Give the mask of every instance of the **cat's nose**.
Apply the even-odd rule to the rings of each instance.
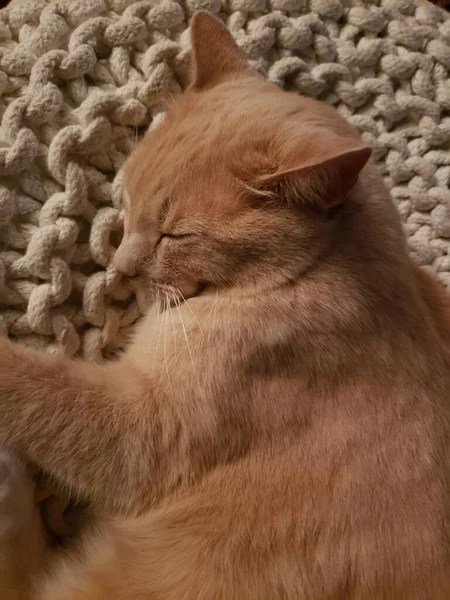
[[[136,260],[132,253],[130,253],[126,246],[121,245],[116,251],[113,260],[113,265],[118,272],[122,275],[128,277],[134,277],[137,271]]]

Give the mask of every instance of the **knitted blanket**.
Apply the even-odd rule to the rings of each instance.
[[[404,221],[412,254],[417,262],[435,269],[445,284],[450,284],[450,79],[450,16],[431,4],[418,0],[222,0],[15,0],[0,15],[0,332],[32,345],[71,355],[79,352],[92,361],[103,358],[120,345],[127,330],[140,314],[130,282],[120,279],[110,263],[121,236],[121,168],[136,139],[160,119],[167,100],[186,86],[189,57],[189,20],[195,9],[207,9],[223,18],[249,59],[271,82],[335,105],[363,134],[372,147]]]

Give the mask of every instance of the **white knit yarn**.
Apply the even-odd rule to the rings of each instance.
[[[189,47],[188,22],[194,11],[201,8],[221,15],[249,58],[272,82],[331,103],[362,131],[373,147],[405,223],[413,256],[420,264],[433,266],[445,283],[450,284],[450,80],[450,20],[444,12],[421,0],[383,0],[372,2],[353,0],[152,0],[15,0],[0,17],[0,331],[28,343],[73,355],[80,349],[88,359],[100,359],[140,313],[128,282],[120,281],[110,264],[121,230],[121,169],[132,140],[160,117],[166,99],[186,86]]]

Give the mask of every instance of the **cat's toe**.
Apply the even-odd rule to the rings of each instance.
[[[2,449],[0,452],[0,536],[14,531],[26,523],[33,508],[33,483],[26,470],[13,453]]]

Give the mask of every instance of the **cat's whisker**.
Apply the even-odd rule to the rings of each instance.
[[[160,319],[160,323],[159,332],[156,345],[155,348],[155,352],[154,357],[155,359],[158,351],[159,345],[164,322],[164,315],[160,315],[162,314],[160,312],[158,316]],[[157,291],[157,301],[158,309],[159,311],[160,303],[160,293],[158,288]]]
[[[176,331],[175,324],[172,307],[169,307],[170,316],[171,320],[172,332],[174,347],[174,355],[176,358],[177,354],[177,350]],[[176,301],[176,297],[174,292],[172,300]]]
[[[130,154],[134,151],[139,141],[139,131],[138,127],[134,124],[131,131],[127,126],[126,130],[125,141],[128,147],[128,150]]]
[[[134,140],[132,136],[131,138],[128,131],[124,138],[125,144],[129,155],[131,155],[135,149],[136,145],[135,141]]]
[[[168,380],[170,390],[173,398],[175,397],[170,376],[170,371],[168,366],[167,355],[167,325],[168,317],[167,313],[170,309],[170,303],[167,297],[165,297],[165,306],[163,318],[164,320],[163,347],[163,356],[164,364]]]
[[[275,197],[275,194],[269,190],[259,189],[256,188],[252,186],[240,179],[237,179],[237,183],[243,187],[245,189],[255,195],[265,198],[270,198],[268,199]]]
[[[175,297],[175,303],[180,319],[180,320],[182,327],[184,336],[187,344],[188,350],[190,357],[192,368],[198,384],[200,383],[197,371],[196,370],[193,358],[193,356],[186,329],[182,315],[182,310],[181,312],[179,300]]]
[[[212,316],[210,327],[210,336],[212,337],[216,325],[217,317],[217,310],[221,300],[219,297],[219,291],[217,287],[216,289],[216,293],[215,297],[212,302],[211,310]]]
[[[180,295],[183,300],[185,306],[188,308],[199,327],[199,329],[203,338],[205,337],[204,334],[202,327],[196,315],[189,304],[179,287],[175,287],[175,291]]]

